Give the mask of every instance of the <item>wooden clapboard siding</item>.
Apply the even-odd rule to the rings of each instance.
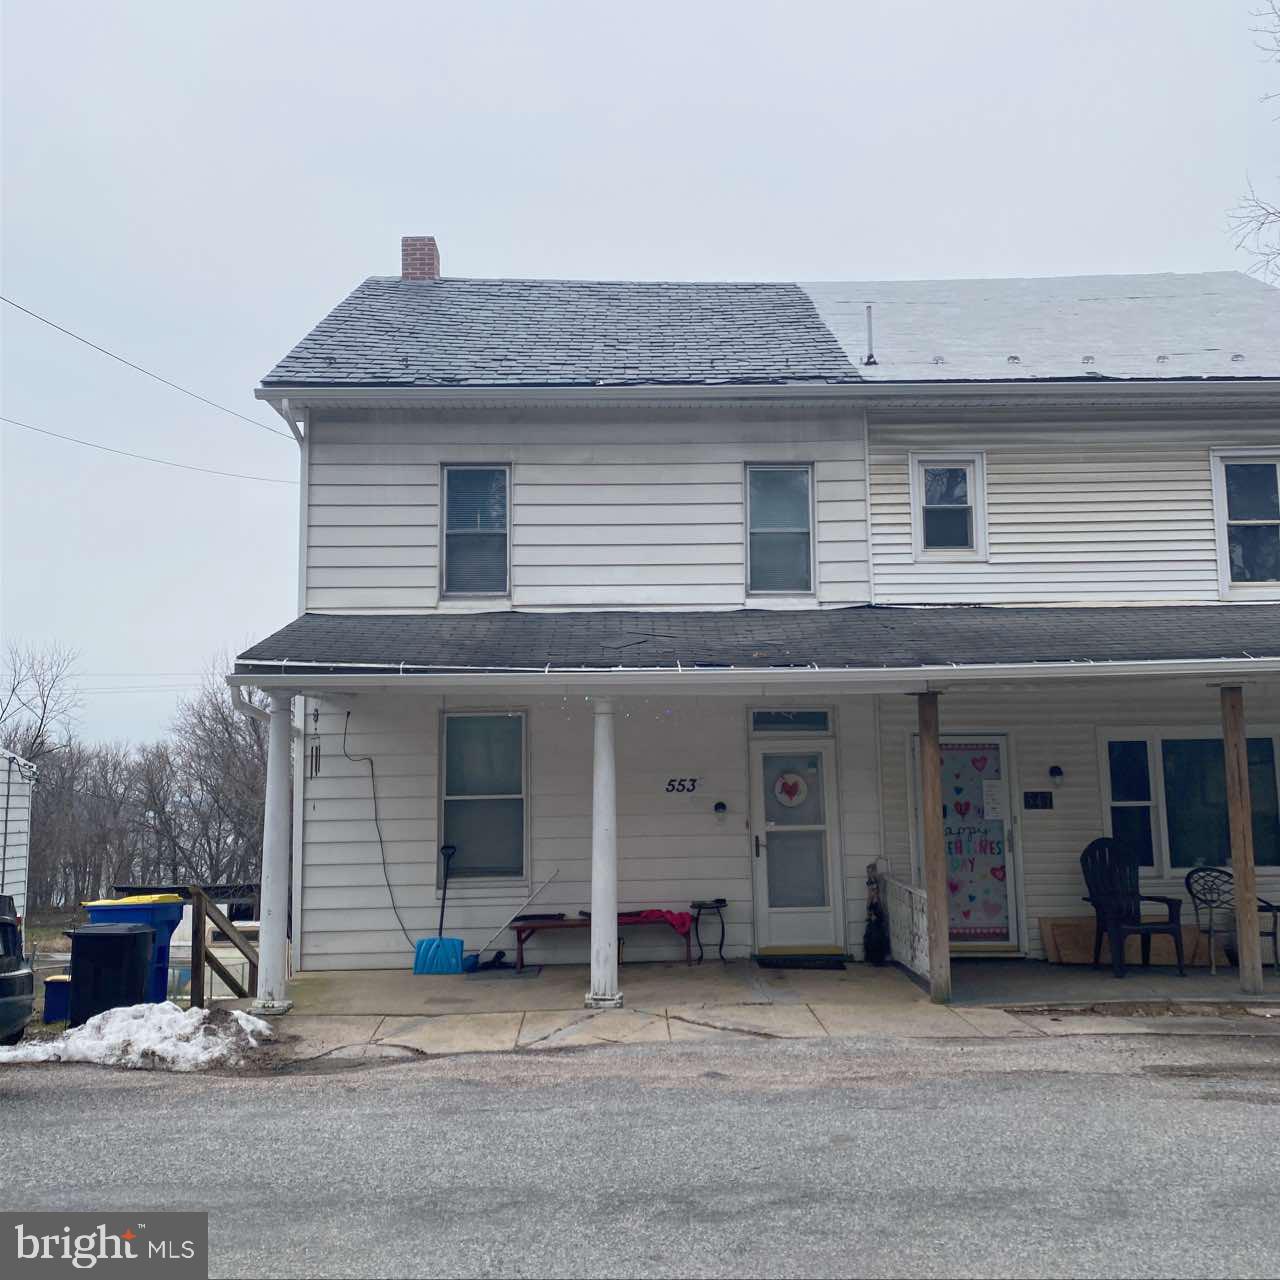
[[[875,599],[881,603],[973,603],[1104,602],[1127,600],[1217,600],[1219,593],[1209,446],[1276,442],[1275,424],[1075,422],[1051,425],[881,425],[872,427],[870,487]],[[948,449],[985,452],[989,560],[913,560],[908,458],[911,453],[945,453]]]
[[[1123,727],[1212,728],[1220,723],[1217,690],[1198,682],[1128,684],[1113,680],[1064,684],[1021,691],[947,692],[939,699],[942,735],[1008,733],[1011,758],[1010,789],[1025,897],[1029,954],[1043,955],[1038,923],[1043,916],[1088,916],[1078,861],[1084,846],[1104,832],[1098,729]],[[910,808],[914,801],[909,771],[909,741],[915,727],[915,701],[909,696],[880,697],[880,742],[885,855],[896,875],[911,878]],[[1246,694],[1246,715],[1251,725],[1280,724],[1280,690],[1250,686]],[[1024,789],[1054,791],[1054,809],[1024,812],[1020,806]],[[1169,879],[1144,880],[1150,893],[1183,896],[1182,874]],[[1280,892],[1280,869],[1260,868],[1259,881]],[[1064,769],[1063,784],[1053,790],[1047,772],[1053,764]]]
[[[305,600],[309,609],[336,612],[427,612],[440,606],[440,467],[449,461],[511,465],[511,606],[544,609],[581,607],[728,608],[758,602],[747,598],[744,466],[749,461],[814,464],[816,603],[836,605],[866,600],[868,589],[865,455],[861,414],[847,408],[805,412],[781,406],[746,418],[676,406],[636,418],[560,421],[538,413],[455,420],[391,414],[368,418],[317,414],[310,423]],[[451,600],[450,609],[471,607]]]
[[[372,820],[367,765],[346,759],[340,750],[345,713],[321,708],[321,774],[304,779],[302,901],[295,906],[303,968],[404,967],[412,957],[389,904],[388,878],[409,933],[422,937],[436,928],[435,853],[437,846],[439,697],[360,697],[352,710],[346,744],[351,755],[374,755],[386,859],[385,870]],[[726,897],[726,952],[746,956],[754,946],[746,703],[730,698],[665,698],[659,695],[619,699],[616,714],[620,907],[685,909],[694,898]],[[590,903],[592,708],[582,698],[504,702],[469,698],[466,707],[501,706],[527,710],[529,729],[528,819],[531,854],[529,887],[456,881],[449,890],[445,930],[478,947],[513,912],[529,891],[559,869],[559,875],[537,900],[537,909],[575,914]],[[844,855],[839,890],[846,896],[847,937],[855,954],[861,953],[865,863],[879,853],[879,824],[876,782],[874,698],[845,698],[837,708],[839,777],[836,791],[843,818]],[[644,928],[628,936],[626,955],[632,960],[680,959],[684,947],[675,935]],[[529,958],[549,962],[586,962],[584,934],[536,939]],[[665,792],[670,777],[698,777],[694,793]],[[729,808],[722,818],[713,813],[718,800]],[[714,921],[707,939],[719,939]]]

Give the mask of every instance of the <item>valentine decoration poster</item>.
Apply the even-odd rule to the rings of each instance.
[[[942,746],[942,768],[944,831],[947,859],[950,931],[952,940],[989,943],[1010,941],[1010,924],[1004,800],[1005,791],[999,742],[945,742]]]

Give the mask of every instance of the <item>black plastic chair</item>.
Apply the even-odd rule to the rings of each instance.
[[[1185,877],[1185,885],[1193,906],[1198,931],[1209,938],[1210,972],[1216,974],[1215,936],[1218,931],[1217,916],[1220,911],[1225,914],[1226,922],[1221,931],[1233,938],[1235,919],[1234,879],[1228,868],[1204,866],[1192,869]],[[1280,974],[1280,907],[1260,897],[1257,901],[1261,937],[1272,940],[1275,970]],[[1230,960],[1237,963],[1229,944],[1223,944]],[[1207,915],[1208,927],[1206,931],[1201,916],[1202,911]],[[1264,928],[1269,915],[1270,929]]]
[[[1104,837],[1092,841],[1082,853],[1080,862],[1088,893],[1085,899],[1095,910],[1096,920],[1093,962],[1095,968],[1099,967],[1103,934],[1109,938],[1114,976],[1118,978],[1125,976],[1124,948],[1126,937],[1136,934],[1141,937],[1142,964],[1149,968],[1152,935],[1167,934],[1173,938],[1179,975],[1185,976],[1181,919],[1181,899],[1140,894],[1139,858],[1113,839]],[[1167,908],[1168,918],[1164,921],[1142,921],[1141,906],[1145,902],[1161,903]]]

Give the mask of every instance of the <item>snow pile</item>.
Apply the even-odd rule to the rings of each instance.
[[[67,1062],[90,1063],[133,1068],[193,1071],[215,1066],[233,1066],[243,1061],[246,1052],[274,1036],[270,1023],[238,1011],[183,1009],[170,1002],[116,1008],[96,1015],[56,1039],[0,1049],[0,1063]]]

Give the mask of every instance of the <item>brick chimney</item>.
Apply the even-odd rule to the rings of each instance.
[[[403,236],[402,241],[402,278],[416,280],[436,280],[440,278],[440,257],[436,239],[432,236]]]

